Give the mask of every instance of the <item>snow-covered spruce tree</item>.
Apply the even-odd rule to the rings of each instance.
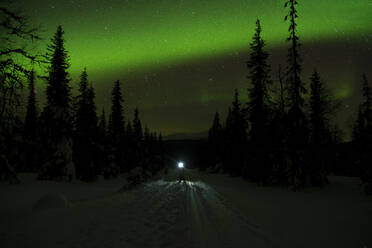
[[[305,185],[306,177],[304,168],[306,163],[305,156],[305,150],[308,140],[308,135],[307,120],[303,111],[304,99],[303,95],[306,94],[306,89],[300,77],[301,71],[301,60],[299,52],[300,42],[297,33],[297,24],[296,22],[298,15],[296,7],[298,4],[297,0],[286,0],[285,7],[289,9],[289,13],[285,16],[285,20],[289,22],[289,36],[286,41],[290,42],[290,47],[288,50],[288,62],[287,73],[289,100],[290,104],[287,116],[286,125],[288,134],[287,143],[291,159],[292,160],[290,168],[288,168],[289,174],[289,184],[296,190]]]
[[[251,173],[254,174],[249,176],[260,184],[266,184],[271,173],[271,169],[269,168],[268,155],[270,151],[268,148],[270,142],[267,137],[269,120],[269,107],[270,97],[268,91],[268,87],[271,83],[269,74],[270,72],[270,67],[267,62],[269,55],[265,50],[264,52],[265,43],[261,36],[261,27],[259,19],[256,20],[256,31],[253,37],[253,40],[250,44],[251,53],[250,54],[250,58],[247,64],[249,70],[249,74],[248,78],[251,80],[252,88],[248,89],[249,98],[248,105],[248,119],[250,122],[251,128],[249,133],[250,137],[252,156],[255,157],[254,161],[251,166]]]
[[[47,102],[41,115],[41,120],[43,127],[44,148],[46,160],[39,172],[39,179],[60,179],[67,178],[72,179],[75,175],[75,168],[72,157],[72,129],[73,129],[71,108],[70,103],[70,88],[69,84],[70,80],[69,75],[67,71],[69,67],[67,52],[64,45],[64,32],[61,26],[58,26],[57,30],[53,37],[49,46],[45,57],[48,64],[47,87],[46,92],[47,98]]]
[[[76,167],[77,177],[82,180],[87,181],[94,181],[99,171],[96,156],[98,148],[97,146],[98,132],[97,124],[98,120],[96,113],[96,108],[94,100],[95,96],[94,89],[92,85],[89,86],[87,72],[85,68],[80,77],[79,90],[79,94],[76,98],[75,128],[74,151],[74,155]]]
[[[123,111],[123,99],[120,86],[120,82],[119,80],[114,83],[114,86],[112,92],[112,101],[111,112],[109,120],[109,127],[108,134],[110,150],[109,154],[109,159],[110,161],[108,165],[104,167],[104,174],[105,178],[116,177],[124,168],[124,164],[125,154],[123,154],[125,149],[124,144],[125,131],[125,127]]]

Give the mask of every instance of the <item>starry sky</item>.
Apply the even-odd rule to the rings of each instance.
[[[121,81],[125,103],[125,115],[132,117],[134,107],[138,105],[144,123],[154,130],[160,131],[164,134],[201,132],[209,128],[215,111],[221,111],[223,118],[232,99],[234,88],[239,89],[243,101],[247,101],[247,89],[250,85],[247,76],[246,62],[249,54],[249,44],[254,31],[256,18],[260,18],[273,72],[272,79],[277,80],[276,73],[279,63],[285,68],[287,48],[289,44],[285,42],[288,26],[284,21],[285,12],[283,0],[21,0],[3,1],[9,8],[22,10],[28,17],[31,23],[42,26],[44,40],[33,49],[43,52],[56,29],[57,25],[61,24],[65,31],[66,45],[70,59],[71,66],[69,71],[74,85],[78,82],[78,77],[83,68],[87,67],[89,78],[96,89],[98,113],[104,106],[107,112],[110,108],[110,95],[113,82],[118,79]],[[311,73],[316,67],[324,80],[343,103],[339,112],[335,117],[336,122],[345,129],[349,128],[360,96],[361,73],[366,72],[372,83],[372,0],[299,0],[299,9],[298,32],[302,43],[303,73],[302,78],[308,85]],[[44,86],[40,81],[39,87],[41,93]]]

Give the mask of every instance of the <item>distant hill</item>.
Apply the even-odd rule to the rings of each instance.
[[[190,133],[177,133],[166,136],[162,139],[167,140],[194,140],[207,139],[208,135],[208,131],[202,131],[204,132]]]

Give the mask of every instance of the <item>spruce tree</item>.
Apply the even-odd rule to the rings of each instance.
[[[114,83],[114,86],[112,92],[112,97],[111,118],[111,126],[113,138],[117,142],[122,138],[124,137],[124,126],[123,103],[123,99],[119,80]]]
[[[329,115],[332,110],[331,101],[333,100],[330,94],[322,81],[317,71],[315,70],[311,78],[311,82],[310,86],[311,90],[310,95],[310,140],[311,144],[318,146],[327,142],[327,137],[329,125]]]
[[[72,159],[72,124],[70,100],[70,88],[69,84],[70,80],[69,75],[67,71],[69,67],[67,52],[65,48],[63,36],[64,32],[61,26],[58,26],[57,30],[52,39],[45,57],[48,64],[47,87],[46,92],[47,98],[47,102],[41,116],[41,119],[44,126],[44,142],[47,160],[39,172],[39,179],[72,178],[75,176],[75,168]]]
[[[136,167],[137,163],[137,159],[136,154],[137,150],[133,126],[132,122],[129,120],[128,119],[127,124],[125,129],[126,149],[125,151],[127,155],[126,158],[127,170],[129,171],[135,167]]]
[[[364,127],[364,119],[362,107],[360,104],[358,108],[358,113],[357,117],[356,122],[353,127],[353,142],[359,144],[362,139],[363,135]]]
[[[143,134],[141,120],[140,122],[139,116],[139,112],[138,108],[136,108],[134,113],[133,126],[134,131],[134,135],[136,142],[141,142],[143,138]]]
[[[98,168],[99,170],[99,174],[102,174],[103,170],[102,170],[104,166],[108,163],[107,159],[108,145],[108,134],[107,127],[106,116],[104,108],[102,108],[102,112],[99,118],[98,125],[98,141],[97,141],[99,149],[98,150],[98,156],[99,164]]]
[[[35,74],[33,70],[32,70],[29,76],[29,93],[28,97],[26,115],[24,125],[24,134],[25,138],[33,140],[36,138],[38,125],[37,126],[38,117],[36,101],[35,84]]]
[[[134,112],[133,127],[133,137],[134,141],[133,146],[134,152],[133,150],[134,158],[134,163],[137,167],[140,164],[142,159],[143,153],[144,144],[143,139],[143,133],[141,121],[139,117],[139,111],[137,107]]]
[[[357,157],[356,159],[360,161],[360,175],[361,179],[364,184],[364,189],[367,194],[372,194],[372,167],[370,162],[371,160],[372,136],[372,91],[371,87],[368,82],[367,77],[364,73],[363,75],[362,92],[362,102],[359,107],[358,117],[356,123],[354,127],[354,134],[355,154]]]
[[[127,124],[125,131],[126,134],[125,135],[126,139],[130,140],[128,141],[133,141],[134,139],[134,133],[133,126],[130,120],[129,121],[128,119]]]
[[[297,33],[297,25],[296,21],[298,17],[298,13],[296,7],[298,4],[297,0],[287,0],[285,3],[285,8],[289,8],[289,11],[284,20],[289,21],[289,36],[287,39],[291,44],[288,50],[288,64],[287,71],[288,89],[290,105],[287,121],[289,133],[288,141],[291,149],[297,149],[305,146],[308,140],[307,120],[302,108],[304,104],[304,99],[303,95],[306,94],[306,89],[300,77],[301,71],[301,60],[299,52],[300,42]]]
[[[265,43],[261,36],[261,27],[259,19],[256,20],[256,31],[253,37],[253,40],[250,45],[251,51],[250,58],[247,64],[249,69],[249,75],[248,77],[251,81],[253,87],[249,89],[248,116],[251,126],[250,137],[253,144],[258,146],[262,149],[262,145],[266,142],[264,137],[265,129],[268,125],[269,111],[269,98],[268,87],[271,83],[269,75],[270,71],[270,67],[267,62],[268,57],[268,53],[264,51]]]
[[[365,74],[363,74],[362,93],[362,102],[359,106],[358,111],[358,116],[356,122],[354,126],[353,135],[354,141],[360,144],[367,144],[372,142],[372,90],[368,82],[367,78]]]
[[[95,98],[95,93],[92,85],[89,86],[87,72],[85,68],[80,77],[79,90],[79,94],[77,98],[77,110],[75,120],[75,144],[74,148],[77,171],[77,176],[81,179],[87,181],[91,181],[95,180],[98,172],[98,165],[96,155],[98,147],[96,146],[98,139],[98,128],[97,124],[98,120],[96,113],[96,108],[94,100]]]
[[[106,117],[104,108],[102,108],[102,112],[100,117],[99,120],[99,124],[98,124],[100,132],[102,133],[100,134],[106,135],[107,129]]]
[[[217,111],[214,116],[212,127],[210,129],[208,135],[208,139],[211,146],[215,149],[217,144],[221,142],[220,137],[221,139],[221,135],[222,127],[220,121],[219,113]],[[218,152],[216,150],[214,151]]]
[[[264,49],[265,47],[265,43],[261,36],[261,25],[259,19],[256,20],[256,31],[250,44],[251,51],[249,60],[247,64],[249,70],[249,74],[248,78],[251,80],[252,88],[248,89],[249,96],[248,107],[248,119],[250,122],[250,135],[251,147],[248,149],[252,152],[251,156],[253,161],[250,166],[249,175],[247,175],[260,184],[266,184],[271,172],[267,165],[268,165],[267,158],[270,151],[268,149],[270,142],[267,137],[267,133],[269,122],[269,109],[270,95],[269,97],[268,87],[271,83],[269,74],[270,72],[270,67],[267,62],[269,55]]]
[[[304,172],[305,162],[305,150],[308,140],[307,120],[302,108],[304,105],[304,94],[306,94],[306,90],[304,84],[301,79],[301,60],[299,52],[300,43],[298,34],[297,33],[297,25],[298,13],[296,8],[298,4],[298,0],[286,0],[284,7],[289,9],[288,13],[285,17],[285,21],[289,21],[289,36],[286,41],[290,42],[290,47],[288,50],[288,61],[287,74],[289,101],[290,104],[286,122],[286,127],[288,131],[287,144],[288,145],[291,158],[291,165],[288,169],[289,175],[289,183],[295,191],[304,185],[306,176]]]
[[[310,132],[311,154],[311,160],[310,158],[311,165],[307,169],[310,176],[310,183],[314,186],[324,186],[328,181],[325,174],[326,168],[326,157],[330,155],[325,151],[326,147],[325,145],[330,143],[330,133],[328,119],[328,115],[331,109],[330,105],[331,97],[327,92],[326,88],[319,75],[317,71],[315,70],[311,78],[311,82],[310,86],[311,90],[310,95]]]
[[[38,136],[39,132],[38,117],[36,100],[35,85],[35,75],[33,69],[29,76],[28,82],[29,84],[29,93],[28,97],[26,115],[24,124],[23,137],[24,141],[23,150],[23,166],[22,170],[28,172],[32,171],[33,172],[37,171],[39,163],[39,155],[38,151],[40,147],[39,148]]]
[[[220,122],[220,117],[218,112],[216,112],[214,116],[212,127],[209,129],[208,136],[208,152],[207,156],[210,157],[210,161],[206,165],[205,163],[203,170],[207,167],[209,163],[213,163],[210,165],[214,166],[215,165],[222,160],[223,143],[222,130],[222,126]]]
[[[234,95],[234,99],[232,103],[231,111],[228,116],[227,120],[226,129],[226,136],[228,149],[225,157],[224,166],[230,174],[235,175],[241,175],[245,162],[245,151],[247,144],[247,122],[245,118],[246,112],[241,106],[241,103],[239,99],[239,95],[238,90],[235,90]]]
[[[111,167],[116,167],[110,169],[110,176],[116,176],[120,173],[124,171],[124,163],[126,154],[125,154],[125,125],[123,111],[123,99],[119,80],[114,83],[114,86],[112,92],[112,101],[111,112],[109,122],[109,130],[112,162]]]
[[[364,119],[365,121],[365,139],[367,139],[367,142],[372,142],[372,95],[372,91],[371,87],[368,82],[367,77],[365,73],[363,73],[363,89],[362,87],[363,95],[363,101],[362,106]]]
[[[304,94],[306,93],[306,89],[302,81],[300,76],[301,72],[301,60],[299,52],[299,48],[301,45],[299,41],[299,37],[297,34],[297,25],[298,13],[296,7],[298,4],[297,0],[286,0],[285,4],[285,8],[289,9],[288,13],[285,17],[285,21],[289,21],[289,29],[288,29],[290,36],[286,39],[292,44],[288,50],[288,62],[287,75],[289,83],[289,87],[290,99],[292,107],[302,107],[304,103],[303,93]]]

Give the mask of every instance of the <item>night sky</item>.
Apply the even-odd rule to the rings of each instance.
[[[153,130],[160,131],[165,135],[180,132],[197,132],[207,130],[211,124],[215,111],[221,111],[224,117],[233,95],[234,88],[239,88],[243,102],[247,100],[247,89],[250,85],[247,76],[246,62],[248,58],[250,41],[254,31],[256,19],[260,17],[264,36],[268,47],[274,80],[279,63],[285,66],[288,45],[285,41],[289,24],[284,22],[284,17],[287,12],[283,7],[284,1],[272,0],[15,0],[5,3],[15,9],[22,9],[34,25],[41,24],[45,40],[40,43],[37,49],[44,53],[47,44],[59,24],[63,26],[71,65],[70,72],[74,84],[78,83],[78,76],[86,65],[90,80],[96,88],[98,110],[100,114],[103,105],[108,113],[110,106],[110,96],[113,83],[117,79],[121,80],[125,101],[125,114],[132,118],[134,106],[139,106],[143,122]],[[337,98],[343,100],[342,108],[336,117],[337,121],[344,129],[349,128],[352,116],[360,99],[361,76],[364,71],[372,83],[372,0],[299,0],[299,34],[302,44],[301,52],[304,70],[301,78],[308,84],[311,72],[317,68],[325,82],[333,89]],[[39,82],[39,92],[43,92],[43,85]]]

